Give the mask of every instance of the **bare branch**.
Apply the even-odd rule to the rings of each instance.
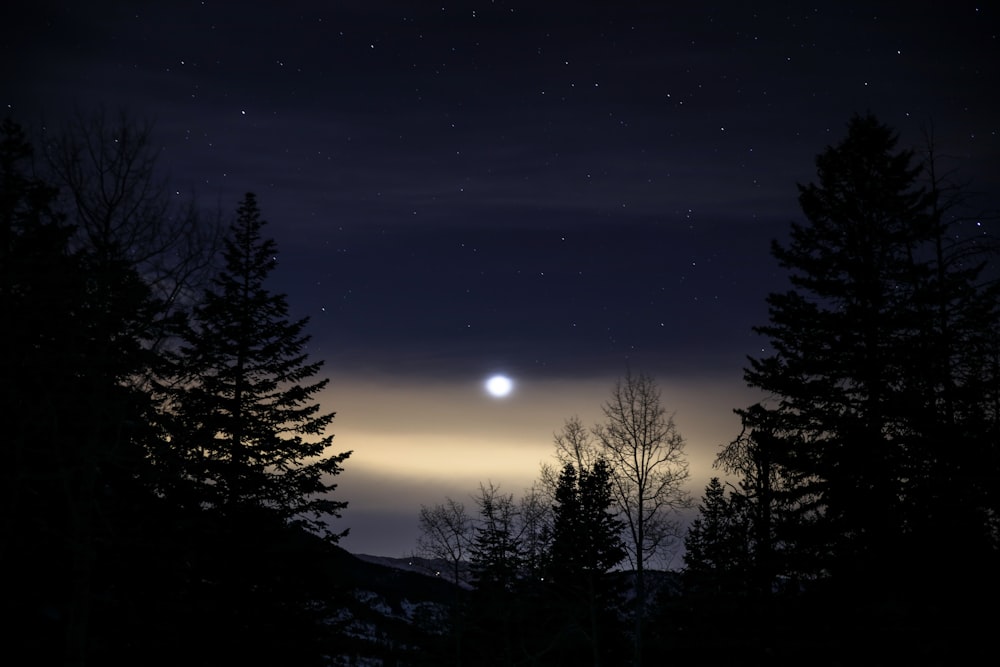
[[[472,539],[473,527],[472,519],[468,514],[463,503],[447,497],[444,503],[430,507],[421,506],[419,517],[420,534],[417,543],[417,553],[423,557],[447,561],[452,566],[451,577],[454,584],[459,585],[467,583],[464,578],[464,563]]]

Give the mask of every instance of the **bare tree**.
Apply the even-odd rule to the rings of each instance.
[[[420,533],[417,542],[417,554],[427,558],[445,560],[451,565],[451,581],[457,586],[465,584],[466,560],[473,533],[473,522],[463,503],[446,496],[445,502],[430,507],[422,505],[419,516]]]
[[[572,463],[577,470],[590,469],[600,454],[599,448],[600,443],[595,441],[593,431],[586,428],[576,415],[565,422],[562,432],[555,435],[555,442],[557,450],[557,457],[563,464]]]
[[[461,609],[461,593],[459,587],[469,585],[467,556],[470,548],[474,529],[473,518],[468,514],[465,505],[447,496],[444,502],[429,507],[422,504],[419,515],[419,530],[416,553],[422,557],[449,562],[451,570],[451,581],[456,587],[451,609],[452,620],[450,625],[455,655],[455,665],[461,665],[463,660],[464,615]]]
[[[53,180],[61,189],[65,205],[77,230],[75,243],[93,257],[98,274],[117,262],[134,268],[162,307],[153,317],[160,320],[199,293],[211,274],[225,228],[220,215],[207,219],[197,211],[193,198],[183,202],[167,184],[157,167],[158,151],[154,143],[152,122],[133,119],[125,110],[113,115],[101,110],[89,115],[79,113],[53,134],[42,139],[44,155]],[[136,325],[151,326],[154,322],[140,322]]]
[[[650,376],[629,374],[615,385],[611,399],[602,407],[607,421],[588,430],[576,415],[566,421],[561,431],[554,436],[555,455],[560,467],[568,463],[579,469],[589,469],[598,458],[605,458],[613,468],[617,505],[628,525],[632,544],[629,556],[631,565],[637,569],[659,554],[680,535],[677,511],[691,506],[690,496],[683,486],[690,475],[684,453],[685,442],[677,429],[672,416],[666,413],[660,402],[660,390]],[[559,470],[545,463],[542,467],[542,482],[549,493],[555,488]]]
[[[575,415],[566,420],[561,431],[554,434],[556,466],[546,463],[541,464],[540,477],[541,485],[547,495],[551,505],[555,500],[555,492],[558,486],[560,475],[566,464],[572,464],[576,470],[590,469],[600,456],[600,443],[594,439],[593,431],[582,423],[579,417]]]
[[[593,432],[600,444],[601,451],[612,466],[615,492],[631,538],[630,558],[637,572],[679,535],[678,511],[691,506],[690,495],[683,487],[689,477],[689,467],[684,452],[685,442],[675,425],[672,414],[667,414],[661,403],[660,391],[654,379],[646,375],[634,376],[628,373],[624,379],[617,382],[611,397],[602,409],[607,421],[595,427]]]
[[[171,338],[176,313],[208,273],[222,229],[220,225],[203,223],[192,204],[180,205],[156,171],[157,152],[149,124],[136,123],[123,112],[113,118],[102,111],[89,117],[79,114],[54,134],[45,131],[39,142],[47,165],[46,179],[60,192],[55,207],[64,211],[73,230],[68,247],[86,277],[72,313],[86,315],[73,323],[77,354],[86,359],[85,370],[71,377],[81,382],[75,390],[80,416],[61,440],[70,444],[63,459],[48,462],[64,476],[72,577],[67,635],[67,661],[83,663],[91,631],[91,605],[95,598],[97,533],[111,523],[103,507],[112,501],[104,481],[117,466],[129,466],[148,431],[141,435],[135,425],[144,423],[152,408],[148,398],[151,374],[159,359],[149,353]]]
[[[691,506],[691,498],[683,486],[689,478],[688,464],[684,452],[685,443],[672,418],[662,406],[660,390],[652,376],[628,374],[618,381],[603,409],[605,421],[588,431],[576,416],[566,421],[562,431],[555,436],[556,456],[561,465],[570,464],[586,470],[601,456],[610,466],[616,506],[625,527],[628,558],[635,573],[636,596],[635,633],[636,664],[640,664],[642,628],[646,603],[645,571],[647,564],[679,541],[681,534],[678,512]],[[553,469],[543,466],[542,477],[546,487],[554,488]]]

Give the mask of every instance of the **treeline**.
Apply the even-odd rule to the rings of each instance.
[[[671,548],[677,546],[681,532],[678,512],[691,503],[683,487],[689,475],[682,437],[662,405],[660,391],[651,376],[629,374],[617,383],[604,407],[605,421],[588,429],[576,418],[568,420],[556,438],[557,468],[543,466],[539,481],[519,499],[490,483],[480,485],[471,511],[459,500],[448,497],[443,503],[420,508],[418,554],[450,565],[447,574],[456,587],[450,632],[452,664],[487,665],[640,664],[644,652],[643,629],[648,626],[648,604],[663,587],[662,577],[649,580],[650,564],[656,576]],[[626,563],[628,574],[617,571]]]
[[[457,597],[452,634],[455,664],[661,664],[677,660],[728,664],[737,659],[755,664],[952,664],[990,651],[992,614],[984,612],[1000,590],[1000,298],[995,241],[984,232],[985,214],[971,216],[967,190],[942,175],[932,141],[919,161],[914,151],[898,150],[895,132],[870,115],[851,118],[845,139],[817,156],[817,182],[798,187],[805,222],[793,224],[788,242],[773,242],[772,253],[789,276],[790,288],[768,296],[769,322],[755,330],[769,341],[761,357],[751,357],[744,377],[765,399],[737,411],[744,430],[716,456],[721,475],[710,480],[688,531],[680,532],[676,511],[688,505],[683,441],[662,406],[652,378],[627,375],[605,406],[605,422],[588,428],[571,418],[556,438],[557,472],[543,468],[540,482],[518,502],[489,485],[481,487],[471,514],[455,499],[421,510],[419,553],[450,562],[456,585],[467,572],[471,595]],[[650,585],[646,563],[677,548],[682,538],[685,556],[680,578],[662,577]]]
[[[714,479],[704,492],[700,518],[688,533],[687,575],[691,594],[743,614],[750,608],[774,645],[793,627],[798,639],[836,659],[881,663],[909,661],[950,665],[992,644],[989,615],[980,611],[997,594],[1000,535],[1000,311],[996,245],[983,226],[996,218],[972,211],[967,188],[944,177],[931,139],[920,161],[913,151],[898,150],[895,133],[870,115],[852,118],[845,138],[816,157],[817,182],[798,188],[805,222],[793,224],[787,243],[773,243],[772,253],[790,278],[790,290],[768,296],[770,322],[756,329],[769,340],[769,352],[749,360],[744,379],[768,398],[739,411],[744,431],[718,454],[717,465],[735,481],[726,487]],[[783,614],[781,621],[769,622],[769,613]]]
[[[641,665],[672,661],[835,664],[957,663],[989,647],[998,578],[1000,527],[1000,294],[994,245],[959,188],[941,174],[932,144],[924,156],[898,149],[896,134],[869,115],[851,119],[844,139],[817,157],[817,181],[799,188],[804,219],[772,253],[790,278],[789,290],[768,296],[769,322],[756,330],[769,342],[760,357],[750,358],[744,377],[764,398],[738,410],[744,430],[717,455],[720,475],[707,486],[694,523],[684,532],[678,512],[690,506],[684,443],[652,377],[628,374],[614,386],[598,425],[568,420],[554,442],[557,462],[522,499],[483,483],[470,509],[454,498],[420,510],[421,553],[447,562],[455,594],[441,644],[407,648],[407,655],[432,665]],[[332,565],[342,501],[332,492],[349,452],[335,452],[329,430],[333,416],[318,405],[321,363],[308,358],[306,319],[291,320],[286,298],[266,288],[277,255],[254,195],[246,194],[227,225],[175,200],[157,178],[150,128],[100,114],[40,135],[35,143],[10,119],[0,126],[0,284],[3,451],[0,559],[7,650],[36,664],[329,664],[340,654],[346,581]],[[661,571],[681,540],[686,548],[684,570],[675,576]]]
[[[45,133],[36,144],[9,118],[0,127],[0,284],[3,447],[6,462],[0,469],[4,634],[6,651],[32,664],[320,664],[337,650],[333,629],[338,581],[324,564],[339,535],[331,523],[345,504],[330,495],[347,454],[331,451],[330,420],[314,400],[327,381],[314,379],[322,364],[307,359],[305,320],[290,320],[286,298],[266,289],[277,249],[262,233],[265,224],[253,194],[247,194],[227,227],[191,206],[177,206],[157,177],[149,127],[99,113]]]

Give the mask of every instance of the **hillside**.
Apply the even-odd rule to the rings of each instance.
[[[463,591],[433,573],[439,568],[426,559],[400,559],[352,554],[338,547],[330,564],[337,581],[343,582],[345,606],[331,623],[338,625],[343,637],[342,649],[333,660],[333,665],[387,665],[392,664],[433,665],[443,642],[449,610]]]

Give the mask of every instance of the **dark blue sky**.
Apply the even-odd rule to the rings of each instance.
[[[587,370],[586,365],[621,367],[627,357],[651,363],[733,368],[753,346],[747,328],[764,317],[763,295],[779,284],[767,246],[798,215],[795,184],[811,179],[813,156],[840,136],[851,113],[871,110],[915,145],[921,126],[933,121],[942,147],[964,174],[996,193],[999,156],[997,12],[971,3],[871,4],[855,9],[840,3],[716,3],[505,3],[317,2],[245,3],[176,2],[29,3],[22,18],[7,26],[3,102],[22,122],[57,124],[67,108],[126,107],[134,116],[154,119],[165,172],[182,194],[194,188],[203,203],[232,208],[244,191],[255,190],[282,253],[281,283],[296,308],[316,319],[316,336],[342,364],[378,364],[382,356],[410,358],[412,372],[424,372],[423,357],[463,366],[464,356],[488,354],[533,372]]]
[[[841,138],[850,115],[870,111],[901,133],[901,146],[921,146],[921,129],[932,124],[947,167],[985,195],[980,206],[996,208],[1000,187],[1000,19],[989,3],[603,2],[236,2],[26,2],[0,28],[0,104],[25,125],[57,127],[75,107],[88,115],[101,105],[154,121],[161,168],[181,199],[194,191],[202,205],[233,211],[245,191],[255,191],[280,252],[274,288],[286,292],[295,313],[310,316],[314,347],[334,376],[462,382],[494,369],[541,380],[614,377],[629,367],[672,378],[710,379],[740,387],[745,357],[762,346],[749,327],[766,322],[765,296],[785,280],[767,250],[798,216],[796,183],[812,180],[814,155]],[[729,420],[733,404],[711,406]],[[552,431],[569,415],[552,414]]]

